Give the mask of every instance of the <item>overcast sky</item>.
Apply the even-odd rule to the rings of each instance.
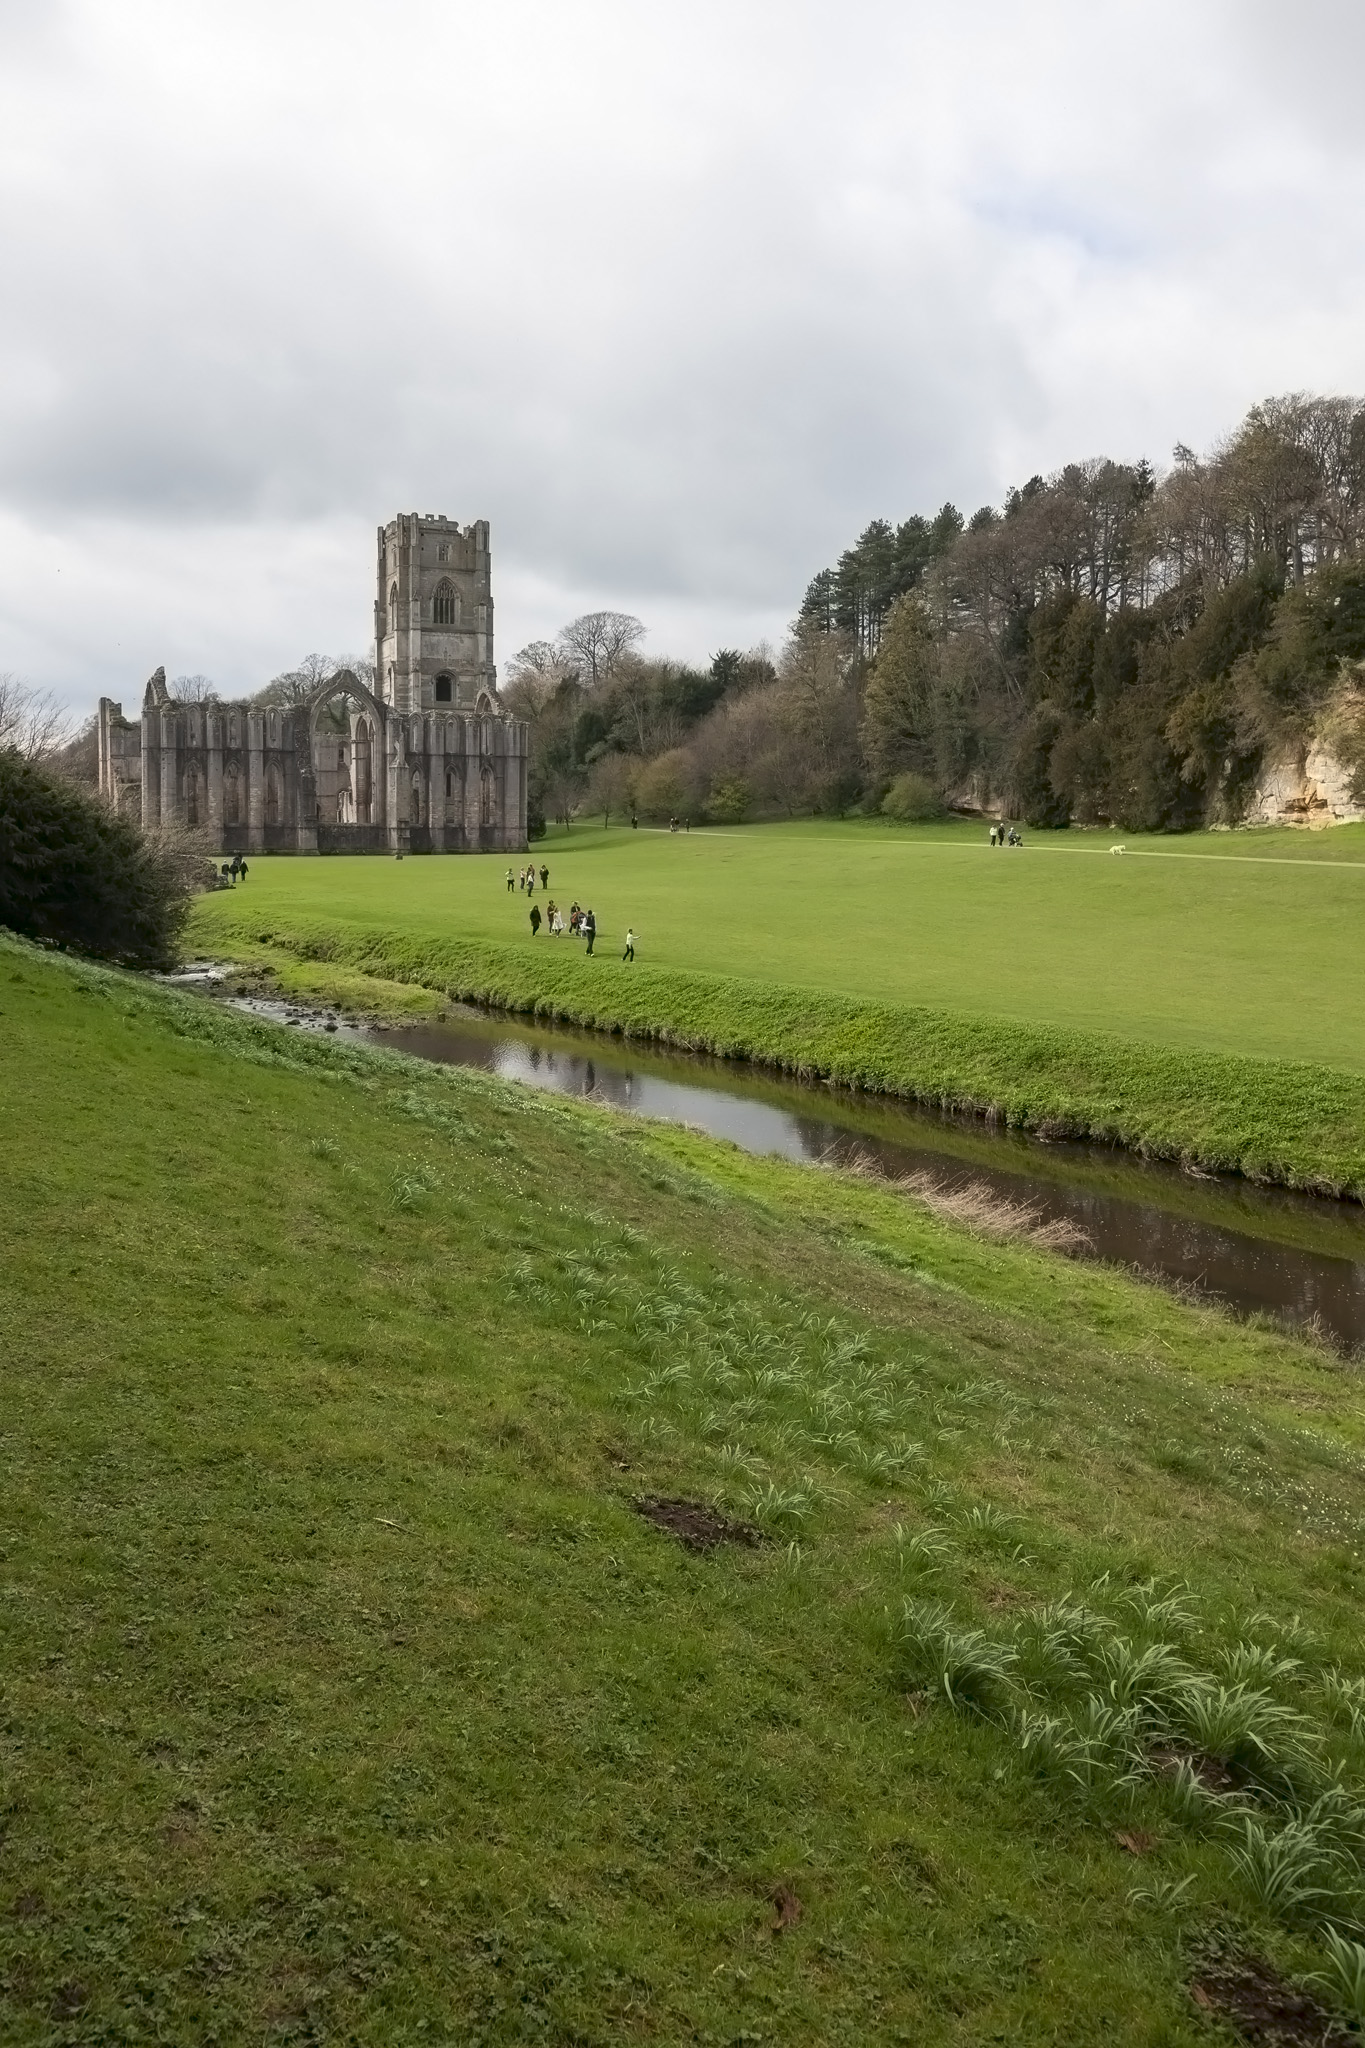
[[[979,0],[969,9],[891,0],[490,0],[475,8],[413,0],[0,0],[0,663],[85,709],[104,691],[133,706],[150,669],[208,673],[226,694],[251,690],[310,650],[364,652],[371,628],[374,527],[401,509],[491,519],[500,661],[584,608],[623,607],[648,624],[648,650],[704,659],[717,646],[780,638],[809,578],[873,517],[998,501],[1008,484],[1092,453],[1165,462],[1176,439],[1205,447],[1268,392],[1365,389],[1365,9],[1356,1]]]

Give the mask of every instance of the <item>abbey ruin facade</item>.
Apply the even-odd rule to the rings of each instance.
[[[529,728],[506,713],[496,690],[488,523],[480,520],[464,528],[443,516],[411,514],[391,520],[377,535],[374,688],[346,669],[331,675],[304,701],[291,704],[176,700],[159,668],[144,688],[140,721],[125,718],[120,704],[101,698],[98,724],[100,788],[109,802],[151,826],[165,822],[204,830],[223,853],[514,852],[526,849]]]

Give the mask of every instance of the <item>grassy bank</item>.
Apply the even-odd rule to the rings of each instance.
[[[294,957],[337,973],[339,996],[356,975],[417,985],[445,996],[614,1031],[934,1105],[978,1112],[1016,1128],[1057,1136],[1083,1137],[1287,1185],[1359,1197],[1365,1189],[1365,1076],[1310,1065],[1125,1041],[1118,1037],[958,1015],[730,978],[621,963],[609,955],[591,960],[571,941],[501,944],[268,912],[241,890],[201,901],[192,936],[211,951],[241,959]]]
[[[1201,2043],[1213,1951],[1251,1950],[1291,1976],[1329,1968],[1328,1923],[1348,1915],[1365,1720],[1357,1714],[1365,1432],[1354,1371],[1282,1334],[1239,1326],[1107,1272],[972,1238],[886,1191],[488,1080],[307,1039],[0,942],[6,1086],[0,1101],[5,1723],[0,1958],[7,2041],[706,2042]],[[712,1502],[763,1538],[693,1555],[636,1510],[656,1495]],[[1276,1842],[1302,1807],[1317,1892],[1287,1900],[1238,1849],[1248,1824]],[[1226,1754],[1232,1790],[1208,1793],[1154,1756]],[[1345,1790],[1330,1813],[1319,1793],[1334,1766]],[[1220,1734],[1208,1712],[1241,1685]]]

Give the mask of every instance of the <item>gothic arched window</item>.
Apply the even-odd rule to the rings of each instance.
[[[391,633],[396,634],[398,626],[398,588],[396,582],[391,585],[389,596],[389,624]]]
[[[452,699],[452,678],[447,674],[441,674],[435,679],[434,692],[434,698],[437,703],[450,703]]]
[[[436,591],[433,604],[433,622],[438,625],[454,625],[456,621],[456,611],[457,601],[454,589],[448,579],[443,579]]]
[[[494,772],[486,761],[481,768],[481,825],[490,826],[496,824],[496,792]]]
[[[422,818],[422,790],[420,774],[414,772],[411,784],[410,809],[410,822],[415,825],[420,825]]]
[[[274,825],[281,823],[281,789],[279,769],[272,763],[267,772],[265,794],[265,824]]]
[[[227,771],[224,783],[224,823],[229,826],[237,826],[241,822],[239,777],[235,766],[230,766]]]

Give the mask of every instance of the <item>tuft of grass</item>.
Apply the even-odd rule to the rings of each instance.
[[[1229,1686],[1286,1686],[1297,1680],[1303,1669],[1302,1660],[1282,1655],[1276,1648],[1244,1641],[1215,1650],[1213,1667]]]
[[[1208,1680],[1189,1684],[1171,1699],[1169,1708],[1172,1724],[1196,1749],[1226,1766],[1233,1774],[1278,1793],[1289,1793],[1321,1772],[1322,1737],[1304,1717],[1262,1689],[1242,1683],[1229,1686]]]
[[[1292,1819],[1276,1828],[1257,1815],[1242,1813],[1235,1822],[1236,1835],[1227,1852],[1233,1870],[1261,1909],[1287,1925],[1315,1925],[1334,1918],[1353,1901],[1357,1890],[1333,1842],[1309,1823]]]
[[[1329,1967],[1308,1980],[1322,1987],[1359,2027],[1365,2028],[1365,1945],[1329,1927],[1323,1931]]]
[[[899,1641],[917,1668],[953,1706],[987,1718],[1002,1717],[1010,1705],[1009,1676],[1016,1660],[1012,1647],[991,1638],[984,1630],[956,1626],[950,1608],[905,1600]]]
[[[1181,1879],[1155,1878],[1142,1885],[1131,1888],[1127,1894],[1130,1905],[1149,1908],[1162,1913],[1173,1913],[1186,1905],[1188,1893],[1195,1877],[1191,1874]]]

